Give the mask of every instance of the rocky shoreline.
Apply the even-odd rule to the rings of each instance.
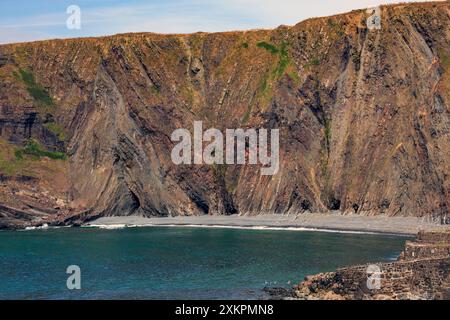
[[[264,289],[275,299],[324,300],[450,300],[450,229],[444,232],[419,232],[415,241],[406,241],[404,250],[395,262],[387,263],[378,263],[348,267],[339,269],[334,272],[323,273],[306,277],[304,281],[290,290]]]

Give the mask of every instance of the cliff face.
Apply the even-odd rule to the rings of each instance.
[[[10,226],[27,221],[75,222],[103,215],[168,215],[290,213],[336,210],[361,214],[432,216],[438,218],[447,214],[450,206],[450,137],[449,133],[450,69],[450,4],[445,2],[382,7],[382,30],[368,30],[366,26],[367,12],[361,11],[325,18],[307,20],[292,27],[280,27],[274,30],[183,35],[129,34],[100,38],[57,40],[0,46],[0,225]],[[193,122],[201,119],[205,128],[280,128],[280,169],[275,176],[260,176],[260,167],[252,165],[174,165],[171,160],[171,133],[178,128],[193,130]]]

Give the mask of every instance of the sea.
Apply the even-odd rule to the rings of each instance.
[[[97,299],[105,300],[114,299],[132,300],[137,299],[237,299],[252,300],[269,298],[263,287],[280,287],[289,288],[303,280],[305,276],[322,272],[332,271],[337,268],[351,265],[395,260],[402,250],[407,237],[398,235],[288,230],[216,228],[176,226],[164,227],[148,227],[114,228],[106,229],[94,227],[68,228],[52,228],[16,231],[0,231],[0,299],[80,299],[84,300]]]

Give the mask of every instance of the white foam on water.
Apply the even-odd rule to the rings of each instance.
[[[41,226],[34,227],[36,226],[31,227],[27,227],[23,230],[36,230],[49,229],[48,223],[47,225],[46,223],[44,224]]]
[[[327,229],[322,228],[302,227],[293,227],[285,226],[287,227],[263,226],[246,226],[224,225],[196,224],[89,224],[82,227],[90,227],[110,230],[127,228],[148,227],[178,227],[201,228],[209,228],[232,229],[259,230],[292,231],[304,231],[323,232],[332,233],[355,234],[381,234],[380,232],[360,231],[349,230]]]
[[[82,227],[90,227],[102,229],[113,230],[118,229],[122,229],[128,227],[129,227],[129,225],[123,224],[90,224]]]
[[[193,224],[166,224],[162,225],[158,224],[154,224],[152,225],[144,225],[142,226],[165,227],[181,227],[204,228],[212,228],[235,229],[260,230],[290,231],[311,231],[320,232],[337,233],[360,234],[379,234],[376,232],[363,231],[341,230],[316,228],[306,227],[285,227],[263,226],[241,226],[219,225],[215,225]]]

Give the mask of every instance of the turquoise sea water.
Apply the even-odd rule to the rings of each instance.
[[[331,270],[347,265],[390,260],[396,258],[403,248],[405,237],[367,234],[353,234],[318,232],[175,227],[150,227],[107,230],[92,228],[69,228],[27,231],[0,231],[0,299],[249,299],[268,298],[261,290],[264,286],[290,287],[289,280],[293,284],[297,283],[307,275]],[[78,265],[81,269],[81,290],[68,290],[66,286],[66,268],[70,265]]]

